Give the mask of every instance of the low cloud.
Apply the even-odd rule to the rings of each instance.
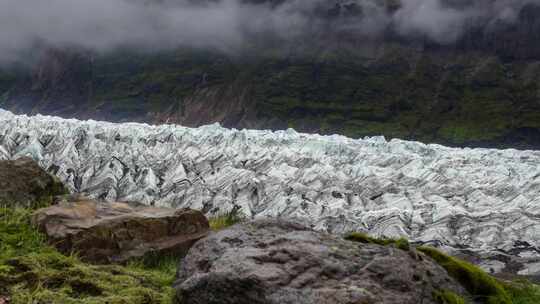
[[[391,11],[382,4],[385,0],[340,0],[333,2],[326,0],[289,0],[283,1],[225,0],[24,0],[0,0],[0,63],[20,60],[23,54],[40,45],[59,47],[80,47],[99,52],[105,52],[120,47],[131,47],[144,50],[163,50],[182,46],[215,48],[232,53],[241,48],[254,37],[261,39],[266,35],[283,39],[295,39],[302,35],[307,36],[330,29],[347,31],[354,35],[380,37],[391,25],[395,32],[404,37],[421,35],[440,43],[451,43],[460,37],[471,22],[481,22],[487,26],[499,22],[513,23],[517,20],[520,9],[527,3],[539,3],[540,0],[480,0],[471,2],[463,0],[401,0],[401,5]],[[331,10],[337,2],[341,5],[353,5],[361,13],[336,17],[331,21],[319,11]],[[400,0],[386,0],[388,4]]]

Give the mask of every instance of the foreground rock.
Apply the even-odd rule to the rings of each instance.
[[[116,262],[124,262],[132,258],[141,257],[149,253],[166,254],[181,254],[187,251],[192,244],[209,233],[209,227],[208,220],[201,212],[187,209],[178,209],[160,208],[141,206],[137,207],[122,203],[101,203],[79,197],[69,202],[65,201],[55,206],[38,210],[34,215],[33,220],[40,230],[46,234],[50,243],[64,253],[76,252],[86,261],[101,263]]]
[[[433,295],[442,290],[449,290],[463,295],[463,290],[442,268],[420,253],[384,246],[351,242],[328,234],[313,231],[296,224],[271,220],[262,220],[235,226],[212,235],[196,243],[180,264],[175,285],[178,304],[219,304],[223,303],[250,304],[307,304],[374,303],[397,304],[438,303]]]
[[[30,158],[23,157],[12,161],[6,160],[0,160],[0,204],[6,206],[14,206],[33,207],[50,202],[53,196],[67,193],[66,189],[58,179],[50,175],[41,168]]]

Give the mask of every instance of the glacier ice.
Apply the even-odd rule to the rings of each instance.
[[[83,121],[36,115],[29,117],[0,110],[0,159],[12,159],[24,156],[31,156],[44,168],[64,181],[70,189],[102,200],[135,201],[160,206],[187,207],[199,209],[211,215],[239,207],[249,217],[294,217],[317,229],[335,233],[362,230],[377,236],[404,236],[412,240],[444,246],[449,249],[488,259],[484,264],[489,265],[516,260],[526,265],[540,265],[540,151],[534,151],[458,148],[393,139],[388,141],[381,137],[354,139],[336,135],[326,136],[297,133],[293,130],[279,131],[240,130],[223,128],[216,124],[197,128],[190,128],[173,125],[152,126],[144,124]]]

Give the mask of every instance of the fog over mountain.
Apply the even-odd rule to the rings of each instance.
[[[511,24],[517,20],[524,5],[540,2],[536,0],[501,0],[479,1],[449,0],[348,0],[327,1],[295,0],[284,1],[276,0],[231,0],[209,1],[177,0],[52,0],[48,1],[30,0],[0,0],[0,63],[7,63],[24,60],[22,54],[40,45],[59,47],[80,47],[94,51],[107,51],[120,47],[130,47],[142,50],[170,49],[180,46],[216,48],[228,52],[234,52],[245,46],[250,39],[268,37],[293,41],[300,36],[331,30],[345,30],[360,37],[381,37],[391,31],[401,37],[424,37],[441,44],[451,43],[460,37],[467,27],[480,25],[485,32],[504,24]]]

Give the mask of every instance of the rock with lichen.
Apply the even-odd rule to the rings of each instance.
[[[175,286],[177,303],[188,304],[223,304],[227,303],[246,304],[293,304],[330,303],[335,304],[356,303],[415,304],[420,303],[429,304],[440,303],[441,294],[464,295],[465,291],[443,268],[424,255],[413,250],[404,250],[391,245],[385,246],[377,244],[348,241],[336,236],[315,231],[295,223],[277,220],[259,220],[237,225],[212,235],[196,243],[179,265]]]

